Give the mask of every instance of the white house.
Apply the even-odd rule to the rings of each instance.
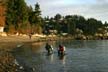
[[[4,32],[4,27],[1,26],[0,29],[0,36],[7,36],[6,32]]]
[[[4,32],[4,27],[1,26],[0,28],[0,32]]]

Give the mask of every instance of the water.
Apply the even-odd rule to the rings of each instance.
[[[13,54],[20,65],[24,66],[24,67],[26,71],[27,72],[108,72],[108,41],[106,40],[98,40],[82,41],[78,40],[80,41],[63,41],[62,44],[66,46],[66,55],[63,57],[62,58],[58,57],[57,52],[57,48],[59,44],[59,42],[51,42],[52,46],[53,44],[54,49],[54,53],[51,55],[47,56],[47,54],[44,48],[45,47],[45,43],[28,43],[21,47],[17,48],[13,50],[14,52],[14,54]]]

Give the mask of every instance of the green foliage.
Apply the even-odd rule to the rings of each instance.
[[[17,5],[16,9],[17,7],[16,11],[17,9],[17,19],[18,21],[16,22],[20,22],[24,24],[25,23],[28,21],[28,13],[27,6],[24,0],[17,0],[16,7]]]
[[[38,3],[35,5],[35,10],[33,11],[30,7],[31,11],[29,12],[30,14],[29,19],[31,24],[33,25],[40,24],[41,26],[41,19],[42,19],[40,15],[41,15],[40,7]]]
[[[59,14],[58,14],[53,17],[55,18],[49,18],[51,19],[46,18],[45,20],[50,22],[48,22],[49,27],[50,25],[53,26],[54,29],[58,31],[58,33],[61,33],[62,32],[74,35],[78,34],[76,30],[80,30],[84,35],[94,35],[97,31],[98,33],[98,29],[103,27],[108,26],[108,25],[106,22],[104,26],[102,22],[95,19],[94,18],[86,19],[82,16],[76,15],[68,15],[64,17]]]
[[[56,16],[54,18],[56,21],[61,19],[63,17],[59,14],[56,14]]]
[[[32,32],[31,28],[32,26],[33,28],[33,32],[35,33],[37,33],[35,32],[40,33],[42,24],[42,19],[40,15],[41,15],[40,7],[38,3],[35,5],[35,9],[34,12],[31,6],[29,7],[27,6],[24,0],[9,0],[7,3],[6,19],[6,24],[8,25],[6,25],[8,29],[9,32],[10,30],[10,25],[12,25],[16,28],[14,30],[20,33],[25,33],[29,32],[30,34],[30,30]],[[30,27],[28,27],[29,25]]]
[[[88,19],[86,23],[87,23],[85,32],[87,33],[85,34],[89,34],[94,35],[98,30],[98,29],[102,27],[102,22],[100,21],[95,20],[97,19],[91,18],[89,19]]]
[[[17,31],[19,27],[20,28],[23,24],[26,25],[24,24],[28,22],[28,17],[27,6],[24,0],[10,0],[7,2],[7,6],[6,17],[6,23],[9,28],[10,25],[14,25],[15,29],[15,31]]]
[[[35,33],[42,33],[42,29],[41,31],[40,29],[42,26],[42,19],[40,15],[41,15],[40,7],[38,3],[36,4],[35,5],[35,10],[33,12],[33,10],[30,6],[29,11],[30,9],[29,14],[29,21],[31,24],[32,28],[32,32]],[[39,31],[38,29],[39,28]]]
[[[6,13],[6,22],[8,26],[12,24],[12,25],[16,24],[16,13],[17,11],[15,9],[14,0],[10,0],[9,2],[8,0],[7,7],[8,7]]]

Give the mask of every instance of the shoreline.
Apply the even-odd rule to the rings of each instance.
[[[7,36],[5,37],[1,36],[0,38],[0,42],[29,42],[34,41],[38,38],[34,38],[30,39],[29,37],[25,36]]]
[[[11,36],[0,36],[0,42],[13,42],[17,43],[28,42],[40,42],[51,41],[64,40],[108,40],[108,37],[104,38],[105,37],[96,37],[90,36],[88,37],[89,36],[82,37],[78,37],[68,36],[64,36],[58,37],[60,36],[50,37],[52,36],[48,37],[45,37],[33,36],[30,38],[28,35],[24,36],[20,36],[15,35]]]

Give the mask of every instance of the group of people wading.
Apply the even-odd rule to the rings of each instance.
[[[60,44],[57,50],[58,50],[58,55],[65,55],[65,47],[61,45]],[[52,45],[51,45],[47,43],[46,44],[45,48],[48,53],[48,55],[53,53],[53,49]]]

